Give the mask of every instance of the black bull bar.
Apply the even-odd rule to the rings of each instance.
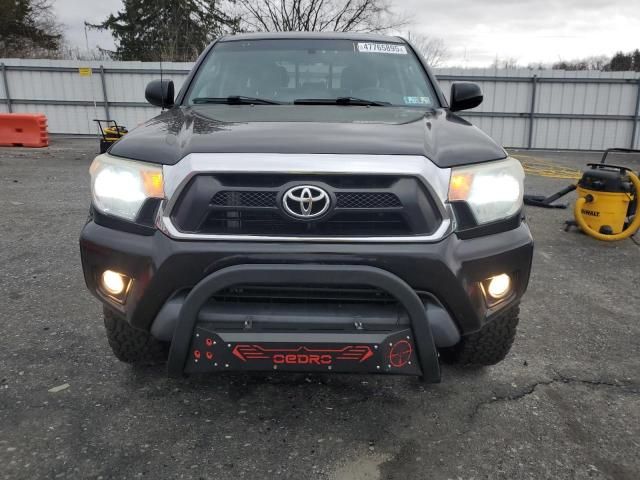
[[[390,272],[374,267],[359,265],[280,264],[243,264],[220,269],[200,281],[188,294],[181,308],[171,345],[168,362],[168,374],[173,377],[180,377],[186,372],[204,371],[203,364],[211,365],[210,370],[250,370],[271,368],[287,370],[287,360],[324,358],[322,352],[340,352],[345,358],[364,353],[359,362],[347,362],[350,366],[342,370],[323,361],[313,365],[297,365],[289,370],[360,371],[384,373],[419,374],[425,382],[436,383],[440,381],[438,354],[423,302],[413,289],[404,281]],[[200,311],[213,295],[223,289],[249,282],[253,285],[277,285],[370,286],[388,293],[407,311],[411,327],[393,332],[341,332],[332,334],[308,332],[273,333],[240,331],[233,333],[212,331],[198,321]],[[403,349],[407,360],[416,359],[402,364],[402,368],[394,368],[393,356],[399,354],[395,350]],[[257,359],[255,363],[247,364],[240,361],[252,356]]]

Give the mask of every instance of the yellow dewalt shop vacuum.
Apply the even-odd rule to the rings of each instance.
[[[577,184],[569,186],[553,195],[546,197],[531,195],[525,195],[525,204],[535,206],[547,208],[566,208],[567,205],[552,203],[575,189],[579,195],[574,207],[575,221],[567,221],[567,229],[573,225],[577,226],[585,233],[597,239],[605,241],[616,241],[628,238],[635,234],[640,227],[640,216],[638,210],[638,195],[640,191],[640,179],[632,170],[626,167],[606,164],[607,155],[611,152],[625,152],[640,153],[640,150],[615,148],[606,150],[600,163],[590,163]]]

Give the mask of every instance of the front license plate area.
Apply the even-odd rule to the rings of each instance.
[[[215,332],[205,327],[197,326],[195,331],[185,368],[186,373],[201,373],[215,371],[275,371],[369,373],[385,373],[409,375],[421,375],[416,352],[410,329],[380,333],[313,333],[301,332],[289,333]]]

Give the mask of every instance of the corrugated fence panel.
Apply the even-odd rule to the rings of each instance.
[[[517,77],[531,77],[530,70],[508,70],[504,71],[492,69],[437,69],[436,74],[439,78],[439,82],[448,97],[451,85],[455,80],[449,80],[447,77],[468,77],[482,88],[485,99],[483,103],[472,111],[485,112],[525,112],[529,110],[532,86],[530,82],[511,80]],[[505,81],[496,81],[495,78],[505,78]]]
[[[111,106],[110,111],[111,117],[117,120],[118,123],[126,126],[130,130],[149,119],[161,113],[160,108],[152,106],[132,108],[130,107],[125,107]]]
[[[522,148],[526,145],[528,133],[527,125],[529,120],[522,118],[498,117],[475,116],[466,118],[479,128],[491,136],[495,140],[502,145],[518,148]]]
[[[434,70],[447,97],[454,81],[472,81],[481,85],[485,101],[478,107],[460,114],[506,147],[591,150],[612,147],[640,147],[640,121],[633,121],[638,114],[638,100],[640,96],[640,74],[633,72],[572,72],[553,70],[517,70],[448,68]],[[151,106],[144,99],[145,86],[151,80],[160,78],[160,64],[156,62],[131,62],[0,59],[0,64],[5,64],[12,110],[18,112],[41,112],[47,114],[50,132],[84,134],[98,132],[93,119],[110,117],[132,128],[159,113],[159,109]],[[164,62],[162,66],[163,77],[173,81],[178,92],[193,63]],[[0,75],[0,112],[9,111],[2,75]]]
[[[547,82],[538,84],[539,91],[537,96],[536,113],[590,114],[595,115],[634,115],[635,103],[638,90],[637,75],[632,72],[620,72],[610,73],[600,72],[565,72],[553,71],[556,78],[573,78],[613,79],[620,80],[629,79],[629,83],[574,83],[565,82],[551,83]],[[591,73],[591,75],[583,75],[586,73]]]
[[[629,148],[632,129],[632,122],[621,120],[560,119],[556,118],[550,119],[542,118],[535,121],[533,142],[534,148],[557,149],[598,150],[615,147],[622,147]]]
[[[107,92],[109,101],[122,102],[145,102],[144,93],[147,83],[152,80],[160,78],[159,63],[135,62],[119,62],[118,67],[110,66],[105,65],[107,73],[105,77]],[[172,80],[174,83],[176,94],[180,89],[182,85],[188,74],[181,71],[188,72],[193,64],[181,63],[164,63],[162,78]],[[141,73],[145,70],[149,70],[149,72]],[[135,73],[129,72],[134,69]],[[118,72],[119,68],[123,72]]]
[[[145,102],[144,93],[147,83],[159,77],[159,74],[151,73],[147,74],[133,73],[118,73],[111,71],[105,77],[107,95],[110,102]]]
[[[545,78],[557,78],[558,82],[543,82],[538,85],[539,90],[536,99],[536,115],[568,115],[572,118],[537,118],[534,126],[533,147],[544,148],[599,150],[614,147],[630,147],[633,130],[632,118],[635,112],[639,91],[637,74],[630,72],[575,72],[551,71],[545,73]],[[576,80],[598,80],[598,82],[576,82]],[[574,116],[589,116],[597,118],[578,118]],[[617,83],[604,83],[608,81],[614,81]]]
[[[48,105],[27,104],[23,105],[19,105],[19,112],[26,113],[44,113],[47,117],[48,127],[50,132],[70,134],[87,133],[97,133],[97,128],[95,122],[91,121],[95,118],[100,118],[103,113],[101,107],[68,105]]]
[[[108,117],[104,102],[106,93],[110,117],[131,128],[158,114],[160,110],[148,104],[144,97],[145,86],[151,80],[160,78],[160,64],[155,62],[66,61],[51,60],[7,59],[0,62],[5,64],[13,112],[44,113],[48,118],[49,131],[53,133],[84,134],[97,133],[98,129],[93,119]],[[163,78],[172,79],[178,92],[193,63],[166,63],[162,64]],[[0,84],[0,111],[8,111],[5,93],[4,84]]]
[[[530,110],[531,97],[533,86],[527,79],[530,74],[529,70],[514,70],[504,71],[493,69],[436,69],[436,74],[439,78],[439,84],[448,97],[453,81],[462,81],[466,78],[480,85],[484,96],[484,101],[479,107],[461,113],[462,116],[472,122],[502,145],[513,147],[526,147],[528,136],[526,112]],[[516,118],[512,116],[497,116],[501,114],[514,113],[520,113],[523,118]],[[525,77],[523,81],[511,81],[508,77]],[[496,77],[502,80],[496,81]]]
[[[84,77],[66,72],[36,71],[9,71],[10,79],[10,93],[12,98],[19,99],[40,100],[103,101],[99,74]]]
[[[460,114],[476,124],[503,145],[513,147],[559,149],[603,149],[613,147],[630,147],[634,134],[636,149],[640,139],[640,125],[633,131],[633,118],[637,113],[637,104],[640,93],[640,75],[634,72],[603,72],[587,71],[581,72],[550,70],[532,71],[528,70],[460,69],[440,69],[435,72],[439,77],[441,86],[448,92],[451,82],[468,79],[477,83],[482,87],[485,99],[480,107]],[[533,113],[531,107],[535,74],[536,78],[535,102]],[[532,135],[529,144],[529,130]]]

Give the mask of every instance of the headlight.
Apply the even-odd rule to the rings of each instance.
[[[123,218],[127,220],[134,221],[145,201],[150,198],[164,198],[163,177],[161,166],[140,162],[120,159],[106,155],[99,155],[93,162],[90,168],[93,205],[103,213]]]
[[[472,166],[453,169],[449,187],[449,201],[465,201],[475,216],[478,225],[506,218],[515,214],[523,207],[523,190],[524,172],[520,163],[511,157],[506,159]]]

